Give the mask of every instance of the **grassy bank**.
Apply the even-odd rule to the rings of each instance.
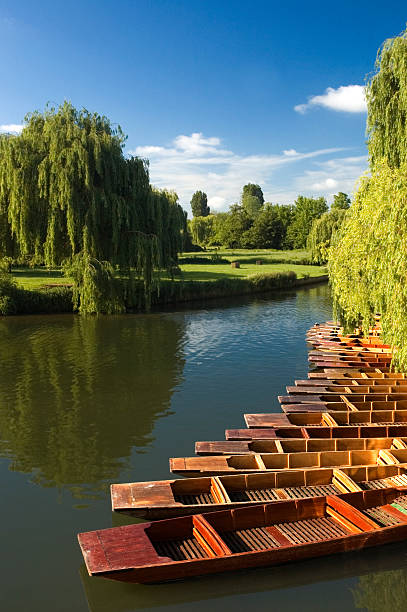
[[[316,279],[326,274],[326,268],[307,264],[308,256],[306,251],[229,251],[223,251],[183,254],[180,258],[180,272],[173,279],[164,276],[158,289],[153,292],[151,305],[156,306],[224,297],[260,293],[294,287],[301,283],[301,279]],[[5,314],[55,313],[72,311],[72,291],[70,287],[71,279],[64,277],[59,269],[29,268],[14,269],[12,273],[19,287],[10,300],[6,301],[0,309]],[[128,310],[138,310],[144,308],[141,285],[138,298],[126,299]],[[235,268],[231,266],[231,261],[238,261],[241,267]]]

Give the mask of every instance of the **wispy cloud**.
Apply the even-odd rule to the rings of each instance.
[[[358,179],[367,169],[367,155],[359,156],[333,158],[325,161],[316,161],[311,169],[306,169],[304,173],[296,179],[295,185],[299,192],[303,192],[324,195],[330,201],[334,194],[340,191],[350,194],[354,191]]]
[[[24,126],[20,124],[0,124],[0,133],[13,133],[17,134],[21,133],[22,130]]]
[[[336,111],[355,113],[359,113],[366,112],[366,108],[365,90],[363,86],[357,85],[350,85],[346,86],[342,86],[336,89],[328,87],[324,94],[320,95],[311,96],[306,104],[300,104],[294,107],[294,110],[302,114],[315,107],[321,107]]]
[[[17,24],[16,20],[12,17],[7,17],[5,16],[0,18],[0,26],[10,30],[15,28],[16,24]]]
[[[172,189],[177,192],[184,207],[188,208],[193,192],[198,189],[204,190],[208,195],[208,202],[213,210],[226,210],[231,203],[238,201],[242,187],[245,183],[254,182],[261,185],[267,199],[276,202],[287,203],[293,200],[290,189],[282,193],[273,181],[273,172],[278,169],[309,160],[340,152],[343,148],[329,148],[306,152],[299,152],[294,149],[286,149],[281,154],[251,155],[239,155],[223,147],[221,139],[217,137],[206,137],[201,133],[196,132],[189,136],[183,135],[177,136],[169,146],[158,146],[154,145],[140,146],[128,153],[148,158],[150,162],[150,174],[152,183],[158,187]],[[279,194],[278,201],[275,194]]]

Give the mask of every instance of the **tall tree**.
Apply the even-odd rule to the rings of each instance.
[[[228,213],[217,214],[215,217],[215,224],[216,232],[213,241],[227,248],[242,248],[243,244],[243,237],[246,231],[250,229],[253,221],[248,215],[242,206],[235,204],[230,207],[230,208]]]
[[[82,312],[110,312],[124,309],[124,302],[114,278],[115,269],[126,271],[126,275],[142,278],[148,296],[154,283],[155,269],[171,267],[181,247],[181,236],[186,220],[174,194],[154,191],[150,188],[147,162],[135,157],[126,158],[123,154],[123,146],[126,138],[120,127],[114,128],[106,117],[83,110],[78,111],[70,103],[66,102],[57,109],[48,107],[44,113],[35,112],[26,116],[24,129],[20,135],[0,138],[0,220],[7,219],[8,229],[0,231],[0,253],[14,256],[17,247],[19,256],[34,263],[44,263],[50,266],[65,262],[76,281],[76,302]]]
[[[264,203],[264,198],[262,190],[260,186],[256,184],[248,183],[243,188],[241,199],[241,204],[243,208],[246,212],[249,217],[254,219],[259,213]]]
[[[265,203],[260,212],[254,220],[252,227],[246,231],[244,236],[245,246],[249,248],[257,248],[264,249],[268,248],[275,249],[281,249],[285,238],[287,229],[286,216],[286,210],[282,211],[287,207]]]
[[[196,191],[193,195],[191,201],[191,206],[193,217],[207,217],[210,213],[210,208],[207,204],[207,194],[202,191]]]
[[[407,101],[407,35],[405,31],[401,36],[386,41],[379,51],[376,64],[376,72],[368,83],[366,89],[368,113],[367,125],[370,169],[371,174],[362,178],[354,202],[340,231],[338,239],[330,251],[329,268],[336,314],[348,328],[360,324],[367,330],[375,312],[380,312],[384,340],[397,347],[395,354],[395,365],[407,369],[407,248],[407,142],[406,123]]]
[[[242,204],[244,199],[244,198],[249,195],[257,197],[261,204],[262,206],[264,203],[264,197],[263,192],[261,188],[258,184],[253,184],[249,183],[245,185],[244,186],[242,192]]]
[[[319,217],[328,210],[327,204],[324,197],[316,198],[310,198],[300,195],[295,202],[293,220],[287,231],[287,238],[292,244],[293,248],[301,249],[305,247],[307,240],[313,221]]]
[[[334,197],[333,202],[331,206],[331,210],[338,209],[345,209],[343,210],[349,209],[351,202],[351,201],[348,195],[342,192],[337,193],[339,194],[334,195]]]

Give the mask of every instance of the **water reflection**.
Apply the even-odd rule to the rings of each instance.
[[[405,612],[407,605],[407,568],[375,574],[371,574],[360,577],[358,585],[354,590],[354,596],[356,607],[366,609],[370,612],[382,612],[389,609],[393,612]]]
[[[17,318],[0,321],[0,455],[12,458],[11,469],[31,473],[33,482],[41,485],[68,488],[76,498],[88,498],[106,490],[106,484],[116,480],[134,446],[140,452],[151,443],[154,424],[157,418],[169,413],[171,396],[174,388],[181,380],[184,364],[182,349],[184,329],[182,319],[163,316],[129,317],[94,318],[66,316],[39,318]]]
[[[209,604],[212,611],[224,610],[225,602],[235,609],[244,601],[243,596],[256,593],[255,605],[257,610],[283,609],[287,612],[296,612],[299,608],[297,595],[301,592],[301,610],[326,610],[328,600],[330,612],[337,610],[360,608],[373,612],[382,612],[390,609],[394,612],[403,612],[406,608],[406,569],[401,569],[406,561],[406,544],[396,544],[374,549],[311,560],[284,566],[237,572],[157,585],[126,585],[100,578],[90,578],[84,566],[79,569],[90,612],[126,612],[155,608],[197,610],[207,610]],[[335,593],[339,587],[339,598],[335,601]]]

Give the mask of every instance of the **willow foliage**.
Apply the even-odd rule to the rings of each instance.
[[[333,237],[343,223],[346,213],[346,209],[334,208],[333,209],[325,213],[320,217],[314,220],[309,234],[307,240],[307,247],[311,252],[312,261],[319,264],[323,264],[327,262],[329,254],[329,250]]]
[[[35,264],[44,263],[47,267],[67,263],[67,268],[75,271],[78,304],[80,312],[115,312],[124,308],[124,303],[110,285],[115,271],[127,271],[127,279],[134,275],[144,280],[146,294],[150,294],[156,271],[162,268],[170,268],[176,260],[185,226],[185,216],[174,194],[152,190],[149,181],[147,161],[134,157],[126,158],[123,154],[125,137],[120,127],[114,128],[107,118],[83,109],[79,111],[66,101],[61,107],[27,115],[21,135],[0,138],[0,255],[18,256]]]
[[[385,41],[378,53],[375,66],[377,71],[366,85],[366,96],[368,108],[367,129],[370,162],[372,168],[384,158],[391,167],[397,167],[407,161],[407,30],[399,36]]]
[[[329,268],[332,288],[334,296],[335,314],[349,327],[361,324],[366,331],[373,321],[373,315],[377,312],[382,314],[382,325],[385,339],[399,349],[396,355],[398,365],[405,368],[407,364],[407,169],[407,163],[398,168],[391,168],[384,160],[377,168],[373,176],[363,178],[350,211],[340,231],[338,239],[331,248],[329,260]]]
[[[376,66],[377,71],[367,85],[368,118],[367,123],[369,154],[371,175],[362,177],[352,206],[329,254],[329,268],[336,316],[349,328],[359,324],[366,332],[376,312],[381,313],[384,339],[397,348],[394,365],[401,369],[407,369],[407,136],[406,128],[407,106],[407,36],[404,32],[400,37],[386,41],[379,51]]]

